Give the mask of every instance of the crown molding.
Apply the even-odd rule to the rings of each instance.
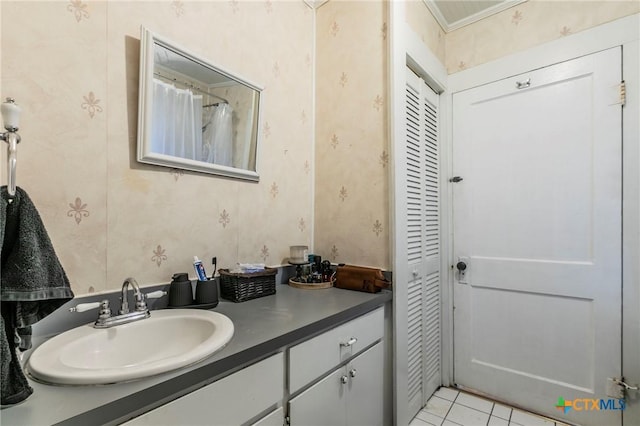
[[[314,10],[316,10],[322,6],[330,0],[303,0],[304,3],[310,8]]]

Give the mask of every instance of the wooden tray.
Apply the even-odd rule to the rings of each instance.
[[[329,288],[333,286],[333,282],[331,281],[327,282],[315,283],[301,283],[296,281],[295,282],[293,278],[289,280],[289,285],[296,288],[305,289],[324,289]]]

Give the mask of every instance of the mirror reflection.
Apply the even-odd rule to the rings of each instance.
[[[141,51],[141,85],[140,124],[138,160],[142,162],[169,166],[253,180],[258,180],[257,167],[258,126],[260,95],[260,88],[210,63],[198,58],[143,28]]]

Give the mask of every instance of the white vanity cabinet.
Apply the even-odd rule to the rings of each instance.
[[[330,425],[334,426],[345,425],[356,426],[361,425],[374,426],[383,424],[383,351],[381,342],[372,347],[289,401],[289,417],[291,426],[323,426]]]
[[[310,426],[315,425],[361,425],[374,426],[383,424],[383,392],[384,352],[381,340],[384,332],[384,310],[380,308],[291,348],[289,354],[289,387],[292,394],[308,385],[314,383],[302,392],[290,399],[288,404],[290,424]]]
[[[341,425],[360,426],[375,426],[384,424],[384,379],[385,375],[384,306],[374,310],[300,343],[281,349],[288,352],[288,364],[285,360],[284,352],[280,352],[129,421],[125,425],[226,425],[283,426],[287,415],[290,426],[337,426]]]
[[[182,425],[239,425],[247,422],[270,407],[282,402],[284,393],[284,358],[283,353],[278,353],[266,359],[253,364],[235,373],[124,423],[126,425]],[[281,407],[280,412],[274,411],[257,423],[261,425],[282,425],[283,416]],[[278,415],[281,416],[278,424]]]

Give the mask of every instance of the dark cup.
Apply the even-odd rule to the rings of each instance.
[[[173,275],[169,290],[169,306],[176,307],[187,306],[193,304],[193,291],[191,283],[186,273],[178,273]]]
[[[219,300],[218,297],[218,289],[216,281],[213,279],[205,281],[197,281],[196,286],[196,295],[195,299],[197,304],[213,304],[217,305]]]

